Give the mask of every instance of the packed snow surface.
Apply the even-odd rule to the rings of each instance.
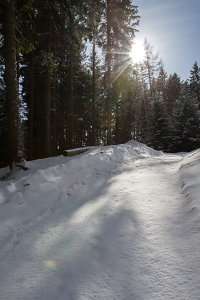
[[[75,157],[56,157],[29,162],[30,171],[17,170],[5,180],[0,182],[0,300],[7,300],[166,300],[200,300],[200,149],[190,153],[166,154],[154,150],[134,141],[123,145],[100,147],[91,147],[89,151]]]

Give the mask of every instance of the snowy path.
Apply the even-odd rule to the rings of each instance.
[[[190,205],[182,193],[178,175],[180,156],[164,155],[159,157],[137,160],[129,164],[122,165],[118,168],[105,173],[96,174],[74,185],[61,194],[55,206],[46,218],[42,219],[39,225],[34,227],[27,233],[26,238],[20,240],[8,254],[1,266],[0,289],[0,300],[124,300],[200,300],[200,220],[196,218],[197,211],[190,209]]]

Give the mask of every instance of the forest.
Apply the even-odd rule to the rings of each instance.
[[[0,167],[17,165],[22,167],[25,160],[32,160],[60,155],[66,149],[96,145],[107,145],[124,143],[132,139],[164,152],[187,152],[200,148],[200,69],[197,61],[191,66],[190,77],[185,82],[176,73],[168,75],[165,70],[164,63],[148,40],[144,39],[144,59],[139,63],[135,63],[130,56],[131,46],[138,31],[140,22],[139,7],[133,5],[134,1],[125,0],[0,0]]]

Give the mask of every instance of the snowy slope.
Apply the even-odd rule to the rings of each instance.
[[[199,149],[197,150],[192,152],[184,156],[184,158],[181,164],[180,171],[180,175],[181,179],[182,189],[186,197],[189,199],[193,209],[197,209],[200,210],[200,151]]]
[[[17,299],[72,300],[101,299],[109,300],[170,299],[200,299],[200,256],[199,252],[200,240],[200,201],[199,197],[200,191],[199,182],[200,150],[188,154],[166,155],[134,141],[123,145],[100,147],[91,147],[89,151],[76,157],[57,157],[30,162],[30,171],[17,170],[7,181],[0,182],[0,299],[5,300]]]
[[[0,245],[5,244],[4,248],[7,251],[13,247],[13,243],[16,244],[28,233],[45,218],[57,207],[62,200],[70,195],[70,191],[74,189],[87,179],[95,175],[102,174],[117,167],[121,164],[125,164],[136,159],[149,157],[152,155],[162,155],[162,152],[158,152],[142,144],[132,141],[124,145],[105,147],[90,147],[91,150],[81,155],[74,157],[67,157],[61,156],[33,161],[28,163],[30,170],[26,171],[18,170],[6,181],[0,181],[0,218],[1,222],[0,231]]]

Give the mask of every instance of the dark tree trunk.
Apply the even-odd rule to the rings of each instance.
[[[107,0],[107,42],[107,52],[106,56],[107,64],[107,82],[108,86],[107,95],[107,144],[110,145],[112,144],[112,135],[111,130],[112,118],[112,114],[111,95],[111,53],[111,27],[110,23],[111,19],[111,14],[110,7],[111,5],[110,0]]]
[[[91,145],[95,145],[96,135],[96,121],[97,123],[95,110],[96,92],[96,53],[95,34],[94,32],[93,41],[93,55],[92,60],[93,58],[92,65],[93,82],[92,87],[92,101],[93,105],[92,110],[93,110],[92,115],[92,124],[91,141]]]
[[[72,49],[70,54],[69,77],[69,89],[68,106],[68,111],[67,116],[68,114],[67,123],[67,148],[70,149],[73,147],[72,138],[73,140],[73,56]]]
[[[11,0],[5,4],[4,23],[4,30],[5,52],[5,69],[6,91],[6,108],[7,112],[8,132],[8,162],[11,168],[13,162],[20,163],[22,160],[23,155],[22,150],[22,142],[20,126],[20,118],[18,86],[17,73],[16,50],[15,22],[15,0]]]
[[[119,53],[115,54],[115,58],[114,75],[115,80],[113,84],[113,95],[115,100],[116,110],[116,114],[115,119],[116,117],[115,126],[115,143],[117,144],[119,143],[120,135],[120,117],[119,100],[119,91],[117,81],[118,76],[117,75],[117,71],[119,70],[120,60]],[[118,33],[116,33],[117,40],[115,44],[116,44],[116,49],[120,48],[119,47],[118,40]]]
[[[56,94],[56,81],[57,83],[56,77],[54,77],[53,84],[53,88],[52,97],[53,101],[52,106],[53,106],[52,115],[52,126],[53,124],[52,133],[52,155],[55,156],[57,155],[57,112],[56,101],[57,103]]]
[[[120,124],[119,115],[120,117],[119,106],[119,101],[117,97],[116,102],[116,125],[115,123],[116,131],[116,137],[115,135],[116,144],[119,144],[120,130],[119,126]]]
[[[67,146],[70,150],[73,146],[73,49],[72,44],[70,48],[69,63],[69,89],[68,108],[68,114],[67,131]],[[73,18],[70,11],[69,11],[70,29],[70,33],[72,37],[73,35]]]
[[[34,95],[34,52],[33,50],[30,54],[30,90],[29,107],[29,146],[28,155],[28,159],[31,160],[33,159],[33,113]]]
[[[45,157],[49,157],[50,155],[50,119],[51,99],[51,80],[50,67],[48,64],[46,67],[44,81],[44,92],[45,90],[44,97],[45,95],[44,104],[44,153]],[[48,56],[51,52],[51,45],[52,27],[52,23],[51,25],[52,19],[52,13],[50,9],[47,11],[46,22],[46,33],[48,32],[46,39],[46,46],[45,44],[46,50],[46,55]]]
[[[44,128],[44,145],[45,157],[49,157],[50,155],[50,115],[51,97],[51,91],[50,93],[51,87],[51,77],[48,69],[47,67],[45,74],[45,100],[44,109],[45,113],[44,117],[45,121]]]

